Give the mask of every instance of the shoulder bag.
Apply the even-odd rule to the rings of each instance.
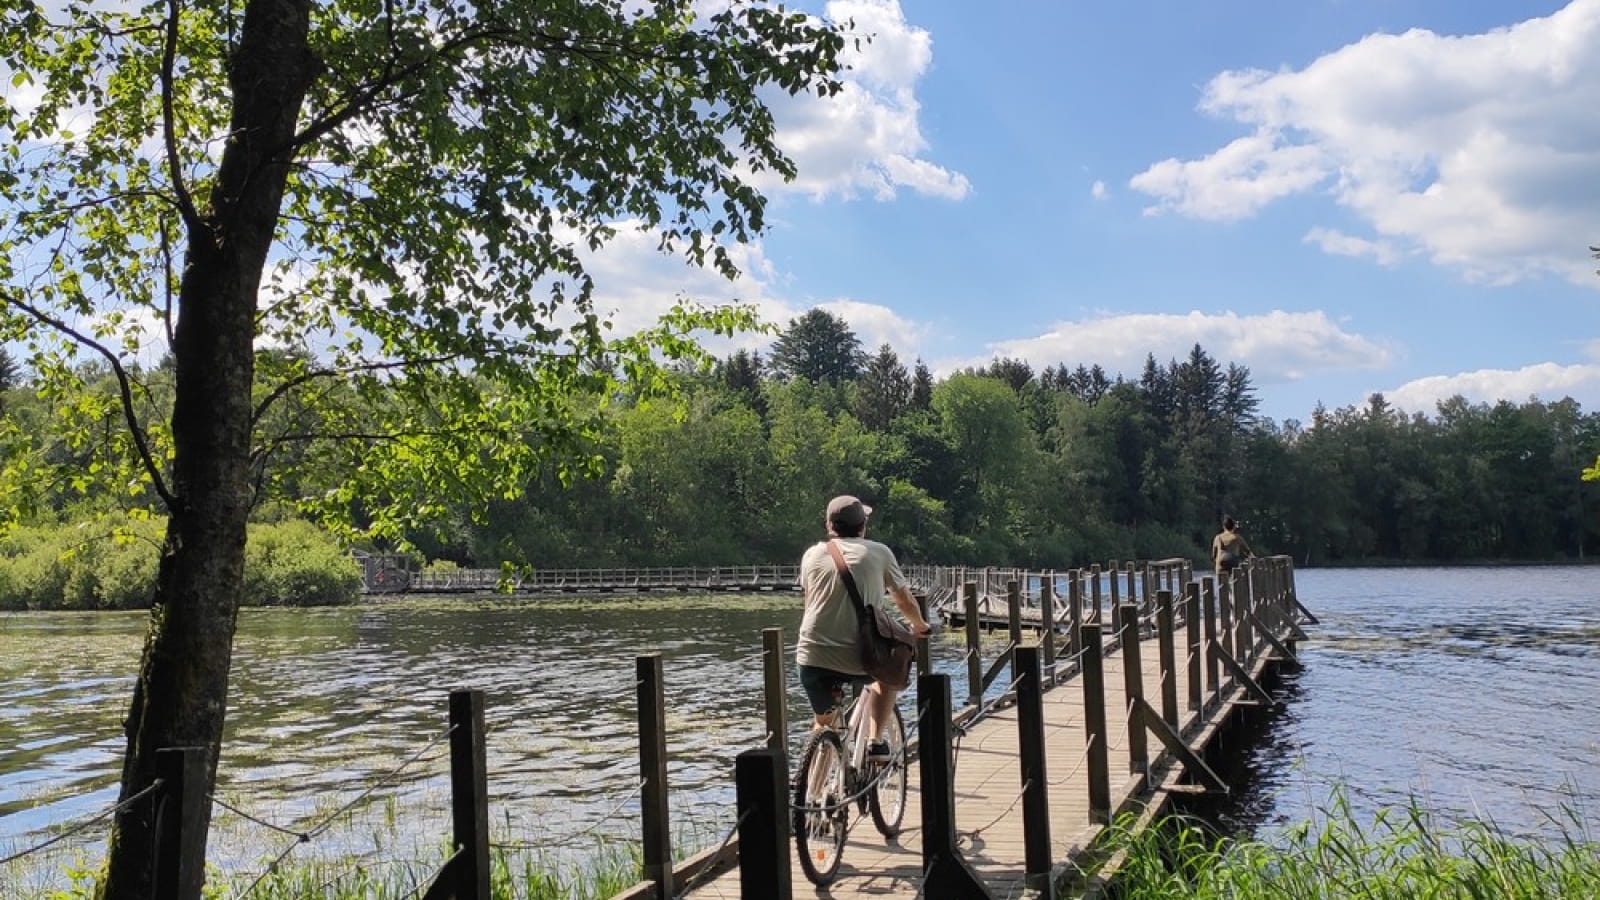
[[[867,674],[890,689],[903,690],[909,685],[911,664],[915,656],[915,639],[907,629],[879,606],[866,604],[843,556],[833,540],[827,542],[828,551],[854,605],[857,616],[857,646],[860,663]]]

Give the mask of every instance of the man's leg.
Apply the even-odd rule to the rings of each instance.
[[[867,689],[869,693],[867,709],[868,717],[868,741],[874,741],[880,738],[884,725],[892,719],[892,710],[896,701],[899,691],[885,686],[880,682],[874,681]]]

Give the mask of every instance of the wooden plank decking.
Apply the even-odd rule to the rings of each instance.
[[[965,859],[983,878],[994,898],[1015,898],[1023,895],[1024,852],[1016,707],[1006,707],[982,719],[961,739],[955,761],[956,825]],[[1083,690],[1076,674],[1043,695],[1053,862],[1059,867],[1088,845],[1101,829],[1089,820]],[[866,816],[854,821],[837,880],[825,890],[813,887],[792,860],[795,897],[918,897],[923,872],[918,764],[912,763],[905,831],[895,841],[884,841]],[[1126,806],[1145,790],[1146,778],[1130,770],[1123,657],[1120,651],[1104,658],[1106,708],[1113,811]],[[1213,724],[1232,714],[1236,704],[1249,698],[1224,677],[1225,695],[1202,723],[1196,712],[1181,708],[1179,720],[1187,742],[1194,748],[1210,738]],[[1152,641],[1142,648],[1141,668],[1145,699],[1160,711],[1161,679]],[[739,880],[737,868],[693,889],[695,898],[739,900]],[[1187,661],[1181,651],[1176,665],[1180,708],[1187,698]],[[1176,772],[1165,768],[1168,756],[1162,753],[1162,767],[1152,777],[1158,781]],[[1163,749],[1154,738],[1148,742],[1152,759]],[[1254,672],[1271,664],[1264,653]]]

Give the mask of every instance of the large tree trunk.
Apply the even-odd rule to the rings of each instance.
[[[173,351],[176,373],[173,432],[175,452],[170,486],[173,499],[147,641],[126,727],[128,740],[120,797],[133,798],[154,782],[156,750],[183,746],[208,748],[205,813],[193,847],[202,851],[223,728],[250,500],[251,397],[256,301],[262,271],[277,227],[297,118],[317,67],[307,47],[310,0],[249,0],[230,77],[233,99],[231,137],[223,152],[209,205],[191,215]],[[121,810],[114,821],[103,897],[113,900],[184,897],[198,885],[155,885],[156,805],[144,799]]]

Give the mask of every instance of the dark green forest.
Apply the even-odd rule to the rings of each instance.
[[[1089,360],[1039,369],[1011,358],[936,380],[922,362],[902,360],[888,344],[868,353],[843,321],[818,309],[789,323],[765,356],[741,350],[696,371],[679,371],[677,397],[616,402],[586,447],[588,477],[535,472],[521,496],[495,499],[483,510],[443,503],[428,513],[432,526],[405,535],[421,556],[468,565],[603,566],[748,564],[791,561],[821,533],[822,506],[833,493],[856,493],[876,508],[869,534],[892,545],[905,561],[1063,567],[1113,558],[1203,556],[1223,514],[1232,514],[1258,553],[1289,553],[1301,566],[1393,562],[1559,561],[1584,560],[1600,539],[1600,484],[1579,477],[1600,452],[1600,417],[1569,399],[1486,405],[1451,398],[1430,415],[1401,413],[1375,394],[1364,406],[1314,410],[1306,422],[1261,418],[1249,369],[1215,359],[1198,344],[1183,359],[1148,359],[1137,379],[1111,375]],[[41,402],[13,366],[6,402],[13,420]],[[291,503],[328,491],[312,473],[275,482]],[[38,516],[72,517],[90,501],[65,489]]]

